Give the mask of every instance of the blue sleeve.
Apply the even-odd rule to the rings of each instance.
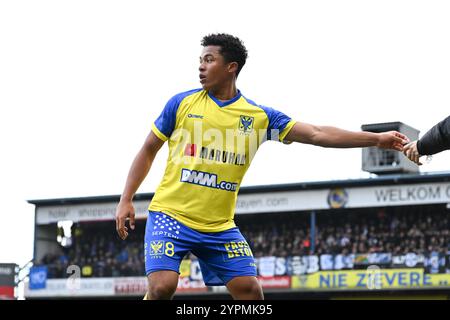
[[[199,91],[199,89],[196,89],[181,93],[180,93],[172,97],[166,104],[164,108],[159,117],[155,120],[153,130],[156,135],[161,139],[165,141],[170,137],[175,128],[176,120],[176,115],[179,107],[184,98],[194,93]]]
[[[289,117],[283,113],[272,108],[263,106],[260,106],[265,112],[269,120],[269,123],[267,131],[267,139],[270,140],[282,141],[286,135],[291,129],[295,122]]]
[[[154,124],[159,131],[167,138],[169,138],[173,131],[175,127],[176,119],[176,114],[181,101],[180,100],[177,95],[169,100],[166,104],[159,117],[155,120]]]

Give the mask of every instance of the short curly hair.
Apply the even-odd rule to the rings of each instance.
[[[204,36],[200,44],[204,47],[212,45],[221,47],[220,53],[224,58],[227,63],[232,62],[237,62],[238,66],[236,76],[238,75],[242,68],[245,64],[248,54],[247,50],[244,45],[242,41],[238,38],[229,34],[221,33],[216,34],[212,34]]]

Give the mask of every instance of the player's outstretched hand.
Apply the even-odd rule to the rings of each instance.
[[[419,159],[421,155],[419,153],[417,147],[417,140],[409,143],[403,147],[403,152],[406,157],[418,165],[422,165],[422,164]]]
[[[396,131],[387,131],[389,132],[385,132],[379,133],[379,140],[377,146],[378,147],[384,149],[390,149],[398,151],[403,151],[403,146],[408,143],[409,143],[409,141],[408,137]]]
[[[132,231],[135,227],[135,209],[131,201],[123,201],[121,200],[118,205],[116,209],[116,230],[119,236],[122,240],[126,239],[128,235],[128,229],[125,224],[126,221],[129,217],[129,224]]]

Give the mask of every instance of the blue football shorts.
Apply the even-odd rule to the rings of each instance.
[[[188,227],[162,212],[149,211],[146,227],[144,243],[146,275],[156,271],[171,270],[179,273],[179,267],[184,256],[190,251],[198,258],[204,282],[208,286],[224,285],[235,277],[242,276],[257,276],[256,266],[251,249],[237,227],[221,232],[199,232]]]

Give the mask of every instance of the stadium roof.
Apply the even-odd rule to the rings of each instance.
[[[403,174],[387,175],[379,176],[372,178],[322,181],[284,184],[276,184],[253,186],[246,186],[240,188],[239,194],[247,194],[286,191],[324,189],[342,187],[382,186],[385,185],[408,184],[431,182],[445,182],[450,181],[450,172],[441,172],[439,173]],[[66,204],[82,204],[108,202],[118,202],[121,195],[106,195],[104,196],[80,197],[67,198],[45,199],[28,200],[28,202],[37,206],[68,205]],[[134,200],[149,200],[153,197],[154,193],[140,193],[135,195]]]

